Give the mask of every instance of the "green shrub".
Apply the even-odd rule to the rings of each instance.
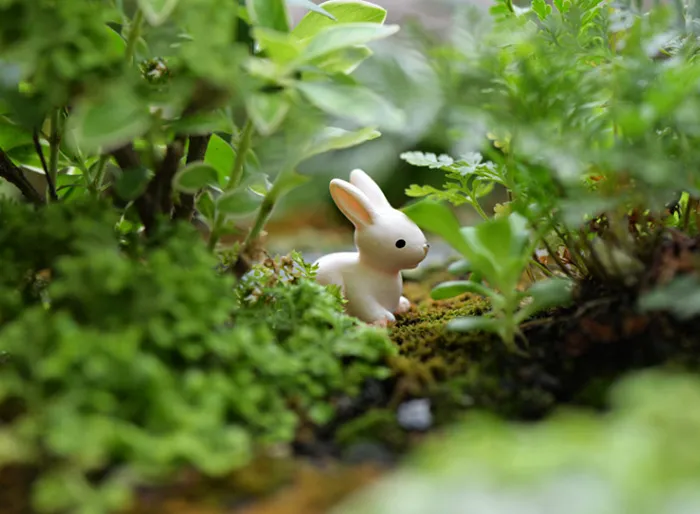
[[[332,416],[331,396],[356,393],[366,377],[385,376],[384,360],[393,350],[385,335],[344,315],[339,295],[314,283],[308,269],[295,270],[293,281],[263,268],[238,284],[231,274],[216,272],[218,262],[191,226],[176,225],[154,243],[126,253],[114,227],[110,209],[86,201],[72,204],[55,204],[42,209],[1,204],[0,241],[4,241],[0,267],[15,270],[4,283],[2,293],[13,292],[39,270],[50,270],[48,284],[33,284],[37,292],[27,303],[15,294],[13,302],[4,302],[0,327],[0,412],[10,403],[20,408],[0,424],[0,467],[17,461],[36,467],[41,475],[34,489],[34,502],[39,511],[109,512],[126,503],[129,490],[141,481],[161,478],[189,464],[207,475],[221,475],[246,463],[256,445],[292,441],[300,414],[322,424]]]

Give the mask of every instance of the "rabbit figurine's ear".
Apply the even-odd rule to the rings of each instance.
[[[330,192],[334,201],[343,214],[357,227],[366,226],[372,224],[374,220],[375,211],[366,195],[359,189],[353,185],[341,179],[333,179],[330,183]]]
[[[350,174],[350,183],[354,185],[362,191],[367,197],[375,208],[383,209],[384,208],[391,208],[391,206],[380,188],[372,178],[367,173],[360,169],[354,169]]]

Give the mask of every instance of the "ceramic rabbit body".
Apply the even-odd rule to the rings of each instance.
[[[416,268],[427,256],[429,246],[423,233],[405,214],[391,206],[377,184],[363,170],[355,169],[350,173],[350,183],[340,179],[333,179],[330,184],[330,193],[338,208],[355,226],[354,242],[358,251],[329,254],[317,260],[317,281],[323,285],[334,284],[339,286],[347,300],[346,309],[348,313],[367,323],[384,326],[395,320],[395,314],[404,312],[410,308],[410,302],[402,295],[403,283],[400,270]]]

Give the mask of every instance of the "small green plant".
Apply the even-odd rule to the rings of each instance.
[[[518,326],[528,318],[543,310],[563,304],[570,300],[572,283],[568,278],[551,277],[537,281],[524,290],[520,288],[525,270],[529,266],[537,239],[528,231],[526,219],[516,213],[485,221],[473,227],[460,227],[452,212],[444,205],[431,200],[423,200],[404,209],[407,215],[425,229],[440,235],[462,254],[464,259],[453,264],[452,271],[459,273],[473,271],[470,280],[447,281],[438,285],[430,292],[433,299],[447,299],[467,293],[478,294],[490,299],[491,309],[486,315],[456,318],[448,323],[447,328],[458,331],[480,330],[497,334],[511,351],[518,351],[515,338],[523,336]]]

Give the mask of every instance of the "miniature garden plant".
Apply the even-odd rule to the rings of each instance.
[[[498,331],[507,342],[518,332],[511,326],[541,308],[536,299],[517,316],[511,307],[522,294],[513,292],[522,273],[545,275],[545,283],[532,285],[533,298],[542,287],[543,305],[553,305],[568,298],[566,280],[593,279],[610,287],[638,285],[652,254],[671,226],[689,236],[697,233],[700,156],[697,143],[700,68],[697,64],[697,10],[690,5],[672,4],[657,6],[645,15],[635,3],[623,2],[610,5],[589,0],[557,1],[552,5],[537,1],[524,8],[499,0],[488,16],[469,6],[461,10],[447,44],[434,48],[435,68],[443,79],[443,92],[450,111],[446,116],[455,157],[412,151],[401,155],[406,162],[444,174],[443,187],[412,185],[405,193],[425,200],[405,210],[423,229],[440,234],[469,261],[470,282],[439,286],[434,293],[438,298],[470,290],[491,298],[495,310],[502,313],[510,329],[486,319],[453,322],[453,327],[483,328]],[[475,227],[462,229],[435,201],[474,207],[484,221]],[[493,217],[484,210],[482,202],[495,189],[507,192],[508,202],[497,205]],[[483,289],[482,278],[488,282],[490,289]],[[463,262],[454,269],[467,269]]]
[[[536,238],[528,231],[526,219],[516,213],[488,220],[473,227],[460,227],[453,213],[443,204],[428,199],[411,205],[404,209],[405,213],[419,225],[443,238],[462,254],[464,259],[453,264],[451,270],[459,274],[473,270],[470,280],[460,280],[444,282],[435,287],[431,293],[433,299],[447,299],[467,293],[478,294],[490,299],[491,311],[483,316],[459,317],[448,322],[448,328],[457,331],[480,330],[497,334],[511,351],[518,351],[515,338],[523,336],[518,326],[529,317],[543,310],[566,303],[570,299],[571,281],[565,278],[551,277],[536,282],[521,290],[523,275],[532,258]]]
[[[300,162],[320,153],[353,146],[380,136],[377,127],[400,125],[404,116],[391,103],[352,80],[352,71],[373,53],[366,44],[393,35],[399,26],[384,24],[386,10],[366,1],[332,0],[319,5],[301,1],[310,11],[292,28],[286,0],[255,0],[222,2],[209,0],[159,2],[151,0],[94,2],[42,0],[30,3],[11,0],[0,7],[0,42],[3,52],[0,92],[0,177],[13,184],[33,204],[71,200],[82,195],[109,196],[127,220],[151,235],[159,223],[174,219],[191,220],[194,214],[207,225],[212,249],[225,234],[240,233],[247,247],[257,238],[280,197],[307,180],[295,171]],[[328,124],[328,116],[341,120],[344,128]]]

